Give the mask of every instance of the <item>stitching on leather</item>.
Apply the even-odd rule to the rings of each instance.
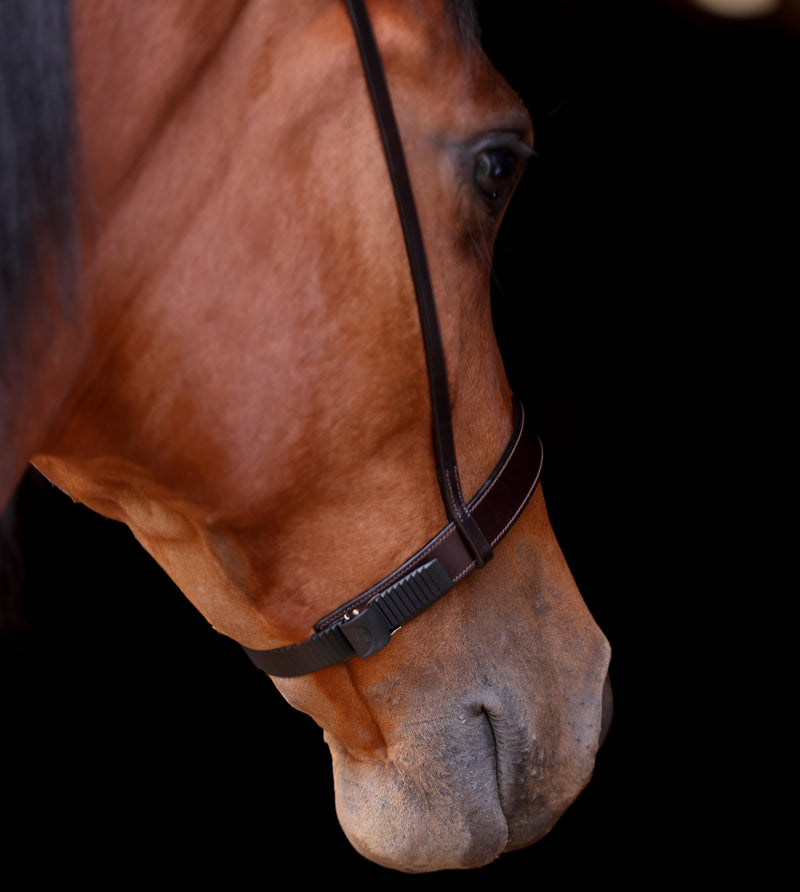
[[[340,622],[346,613],[354,608],[360,608],[362,604],[367,603],[382,593],[397,581],[419,566],[429,554],[449,539],[456,531],[455,525],[451,523],[432,540],[428,544],[423,550],[414,555],[392,574],[342,607],[327,616],[325,630],[336,622]]]
[[[450,501],[459,520],[463,520],[464,514],[460,507],[463,505],[463,498],[457,476],[457,471],[454,469],[448,469],[445,473],[445,480],[450,496]],[[451,473],[455,479],[455,488],[451,479]]]
[[[538,483],[538,474],[536,479],[529,489],[525,497],[520,504],[512,517],[506,525],[492,542],[493,546],[499,542],[514,523],[524,509]]]
[[[521,420],[515,441],[501,467],[493,477],[486,489],[475,501],[470,507],[474,510],[481,504],[494,488],[500,478],[504,475],[505,471],[515,454],[521,441],[524,428],[525,418],[525,412],[524,407],[520,404],[521,416]]]

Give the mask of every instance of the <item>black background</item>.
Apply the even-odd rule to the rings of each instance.
[[[376,868],[351,851],[335,820],[328,753],[314,722],[290,709],[235,645],[215,634],[122,528],[72,504],[32,474],[20,494],[26,629],[2,639],[1,811],[12,821],[3,838],[3,866],[20,865],[28,878],[47,875],[117,886],[120,879],[276,884],[284,866],[291,880],[410,886],[457,881],[476,888],[511,880],[547,890],[615,880],[639,887],[738,878],[760,848],[756,831],[777,821],[761,797],[751,751],[758,694],[731,619],[760,521],[742,510],[742,493],[767,488],[768,470],[753,464],[754,443],[776,451],[785,410],[771,403],[785,374],[786,335],[795,280],[785,276],[796,212],[793,198],[798,35],[777,22],[726,23],[653,0],[485,2],[484,33],[491,56],[533,112],[538,151],[505,223],[497,251],[496,322],[512,381],[536,415],[547,453],[543,482],[552,521],[585,599],[612,643],[616,718],[591,784],[551,834],[536,846],[468,875],[407,877]]]

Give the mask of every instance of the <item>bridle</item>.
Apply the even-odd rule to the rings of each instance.
[[[390,172],[413,279],[422,329],[432,407],[433,439],[440,487],[449,524],[406,562],[380,582],[315,623],[314,635],[301,643],[270,650],[245,649],[257,667],[274,676],[300,676],[349,659],[356,654],[366,659],[387,645],[392,634],[440,598],[475,568],[483,567],[493,556],[493,550],[521,514],[539,481],[542,463],[541,441],[528,430],[525,408],[515,399],[515,429],[502,458],[478,493],[466,505],[460,486],[453,433],[445,359],[426,254],[400,136],[374,34],[363,0],[345,0],[359,49]]]

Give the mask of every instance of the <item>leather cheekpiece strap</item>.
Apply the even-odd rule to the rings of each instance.
[[[446,363],[423,236],[401,138],[376,40],[363,0],[346,0],[385,154],[405,242],[418,307],[429,382],[433,428],[433,441],[441,493],[448,519],[454,522],[481,567],[492,558],[492,549],[481,527],[471,516],[461,490],[452,424]]]

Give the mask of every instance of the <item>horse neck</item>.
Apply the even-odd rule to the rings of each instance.
[[[100,221],[107,219],[147,143],[155,120],[160,120],[202,62],[222,42],[245,1],[224,3],[211,0],[189,4],[130,4],[118,1],[99,5],[79,0],[74,5],[72,35],[74,77],[64,72],[64,86],[74,82],[75,94],[61,97],[65,107],[75,108],[81,170],[76,203],[68,208],[71,219],[58,230],[44,235],[50,240],[44,254],[37,250],[24,271],[25,282],[5,280],[10,293],[0,295],[4,311],[0,355],[0,506],[6,504],[31,457],[44,449],[63,421],[69,405],[80,390],[80,378],[92,370],[89,336],[98,340],[98,325],[77,282],[70,282],[68,300],[64,300],[63,282],[47,268],[60,266],[62,247],[67,255],[73,247],[60,244],[63,235],[70,239],[80,230],[81,258],[85,263],[93,254]],[[67,193],[73,184],[67,183],[43,196],[27,196],[32,203],[59,205],[55,196]],[[25,162],[25,154],[3,157],[4,173],[14,182],[26,180],[13,165],[15,157]],[[67,133],[53,132],[51,141],[64,140],[54,158],[73,154]],[[29,56],[33,57],[42,40],[32,33]],[[41,102],[44,125],[50,126],[45,102]],[[28,180],[50,182],[54,177],[28,176]],[[34,93],[32,115],[39,113]],[[66,67],[71,63],[68,52],[62,60]]]

